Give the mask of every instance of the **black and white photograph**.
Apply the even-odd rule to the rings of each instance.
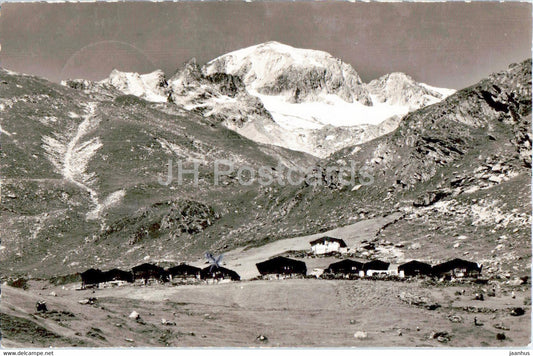
[[[31,355],[7,350],[62,349],[162,350],[168,348],[325,349],[412,348],[472,350],[499,348],[501,355],[529,355],[531,343],[532,183],[532,2],[177,1],[173,2],[0,2],[0,326],[3,355]]]

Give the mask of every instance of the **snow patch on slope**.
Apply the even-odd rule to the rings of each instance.
[[[1,127],[1,124],[0,126],[0,134],[5,134],[3,135],[11,136],[12,134]]]
[[[126,191],[122,189],[112,193],[107,197],[104,200],[101,204],[99,204],[92,210],[87,213],[87,220],[93,220],[97,219],[101,216],[102,212],[111,207],[119,205],[126,193]]]
[[[86,173],[88,164],[102,145],[99,137],[94,137],[84,142],[80,142],[82,137],[87,134],[98,125],[99,119],[94,115],[96,104],[90,103],[87,108],[88,112],[84,119],[78,127],[74,137],[66,144],[63,160],[62,175],[68,180],[74,183],[90,193],[92,199],[97,205],[97,193],[88,186],[94,182],[96,173]]]
[[[99,137],[94,137],[84,141],[83,138],[98,126],[100,119],[95,115],[96,107],[96,103],[89,103],[86,108],[86,114],[82,116],[83,120],[76,128],[73,134],[53,133],[54,137],[46,136],[42,138],[45,154],[56,170],[63,178],[77,186],[88,193],[92,204],[94,206],[92,210],[88,212],[86,216],[88,220],[99,218],[102,211],[108,207],[112,206],[124,196],[124,192],[120,191],[113,193],[102,203],[99,202],[99,194],[93,187],[96,181],[96,173],[92,172],[87,172],[88,164],[94,157],[97,152],[103,145]]]
[[[80,142],[83,136],[89,133],[97,125],[99,121],[95,116],[96,103],[89,103],[86,110],[88,112],[83,116],[83,120],[76,129],[73,137],[60,133],[53,133],[54,137],[46,136],[42,138],[46,156],[58,172],[67,180],[73,183],[83,190],[88,192],[92,203],[98,208],[99,205],[97,192],[89,186],[94,183],[95,177],[95,172],[89,173],[86,172],[88,164],[102,145],[99,137],[94,137],[84,142]]]

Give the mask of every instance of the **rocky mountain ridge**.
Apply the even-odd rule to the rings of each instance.
[[[385,102],[397,105],[408,106],[412,111],[422,107],[436,103],[455,92],[455,90],[436,88],[415,82],[411,77],[403,73],[398,72],[385,75],[368,83],[367,88],[377,102]]]
[[[109,93],[108,88],[113,88],[124,94],[136,95],[146,100],[156,102],[170,101],[188,110],[192,110],[212,119],[222,121],[227,127],[256,142],[275,145],[312,154],[322,158],[344,147],[362,143],[389,132],[396,127],[399,118],[408,112],[439,101],[451,94],[453,90],[434,88],[418,83],[404,74],[395,73],[365,84],[351,66],[323,51],[296,48],[276,42],[269,42],[225,54],[200,67],[194,59],[182,66],[168,81],[160,70],[142,75],[114,70],[108,78],[96,84],[90,84],[83,80],[71,80],[64,83],[73,87]]]

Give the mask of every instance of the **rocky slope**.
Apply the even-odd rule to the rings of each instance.
[[[173,103],[190,111],[198,113],[207,118],[223,123],[228,127],[238,129],[248,122],[260,122],[265,125],[273,121],[269,113],[264,107],[260,100],[248,93],[240,77],[224,73],[217,73],[210,75],[204,74],[194,58],[181,68],[169,80],[169,100]]]
[[[377,234],[374,243],[384,249],[380,257],[395,260],[400,256],[438,261],[452,255],[462,255],[484,262],[489,272],[499,276],[529,274],[530,257],[531,207],[531,59],[522,63],[511,65],[508,70],[494,74],[471,87],[461,90],[439,103],[417,110],[404,117],[395,131],[367,143],[341,150],[319,163],[323,168],[318,176],[324,184],[316,186],[305,184],[290,191],[269,192],[271,197],[292,195],[291,199],[276,202],[270,208],[285,211],[279,218],[280,224],[295,224],[299,220],[325,227],[335,226],[335,221],[356,221],[370,216],[398,211],[404,213],[403,218]],[[356,166],[353,183],[346,185],[341,183],[338,172],[344,170],[349,171],[351,162]],[[328,174],[326,167],[334,167]],[[394,248],[395,243],[402,247]]]
[[[530,60],[510,67],[508,71],[497,73],[471,87],[459,91],[442,102],[419,110],[408,115],[401,121],[397,130],[375,141],[370,145],[361,146],[357,152],[348,155],[346,150],[338,153],[332,159],[339,157],[346,159],[354,159],[364,164],[381,176],[400,181],[407,189],[421,182],[425,182],[433,178],[440,167],[447,166],[457,160],[461,160],[477,146],[506,142],[498,151],[505,153],[507,159],[516,159],[515,155],[520,155],[524,165],[528,167],[530,163],[528,158],[531,152],[530,134],[524,131],[530,121],[531,103],[531,79]],[[480,163],[493,154],[492,149],[478,157]],[[389,173],[394,172],[394,176]]]

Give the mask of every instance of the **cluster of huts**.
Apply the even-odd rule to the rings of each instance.
[[[476,263],[456,258],[452,260],[433,266],[427,263],[415,260],[399,265],[392,265],[387,262],[376,260],[364,263],[347,259],[331,264],[328,268],[323,271],[326,275],[333,276],[345,276],[346,278],[354,276],[364,277],[383,276],[394,276],[405,277],[422,275],[429,276],[451,278],[479,277],[481,273],[481,267]],[[315,255],[342,255],[348,253],[348,248],[344,240],[328,236],[323,236],[310,242],[311,248],[311,252]],[[290,263],[292,262],[286,261],[282,263]]]
[[[476,278],[480,276],[482,267],[476,263],[457,258],[446,262],[432,266],[427,263],[415,260],[399,265],[392,265],[387,262],[379,260],[373,260],[365,263],[349,259],[345,259],[331,264],[320,274],[325,278],[364,278],[369,277],[378,278],[392,276],[402,278],[418,276],[427,276],[441,278]],[[145,263],[134,267],[129,271],[114,269],[107,271],[102,271],[98,269],[89,269],[81,274],[82,288],[94,287],[104,284],[140,283],[140,284],[172,282],[178,280],[192,279],[199,280],[229,280],[236,281],[240,280],[240,276],[234,271],[223,267],[211,266],[202,269],[191,265],[183,264],[165,269],[152,263]],[[283,278],[306,277],[308,270],[305,262],[280,256],[255,264],[262,278]]]
[[[432,266],[427,263],[415,260],[399,265],[392,265],[386,261],[376,260],[362,262],[346,259],[331,264],[325,269],[310,274],[326,278],[380,278],[390,276],[402,278],[417,276],[428,276],[447,279],[458,278],[476,278],[480,276],[482,267],[476,263],[457,258],[446,262]],[[191,265],[181,264],[165,269],[152,263],[145,263],[134,267],[129,271],[114,269],[107,271],[91,269],[81,273],[82,287],[97,286],[102,283],[114,284],[131,283],[137,283],[146,284],[150,282],[160,283],[180,281],[189,279],[202,280],[240,280],[240,276],[235,271],[219,266],[213,265],[202,269]],[[262,278],[270,278],[305,277],[308,273],[306,263],[302,261],[280,256],[255,264]],[[341,239],[325,236],[310,242],[312,253],[318,255],[344,255],[348,250],[346,243]]]
[[[365,263],[347,259],[330,264],[323,272],[324,277],[340,278],[365,277],[377,277],[394,276],[402,278],[418,276],[428,276],[440,278],[476,278],[480,276],[482,267],[476,263],[457,258],[446,262],[432,266],[427,263],[415,260],[399,265],[392,265],[387,262],[379,260],[373,260]],[[305,262],[292,259],[287,257],[277,256],[267,261],[256,264],[259,273],[264,277],[269,277],[273,276],[277,278],[289,276],[291,277],[304,276],[308,273]]]
[[[197,267],[185,264],[177,265],[166,269],[151,263],[144,263],[134,267],[127,271],[115,268],[108,271],[103,271],[92,268],[82,273],[81,272],[82,288],[98,286],[101,284],[113,284],[134,283],[147,284],[150,282],[155,282],[160,283],[171,282],[177,279],[181,280],[190,278],[207,280],[211,279],[222,280],[240,280],[240,276],[236,272],[223,267],[211,266],[202,269]]]

